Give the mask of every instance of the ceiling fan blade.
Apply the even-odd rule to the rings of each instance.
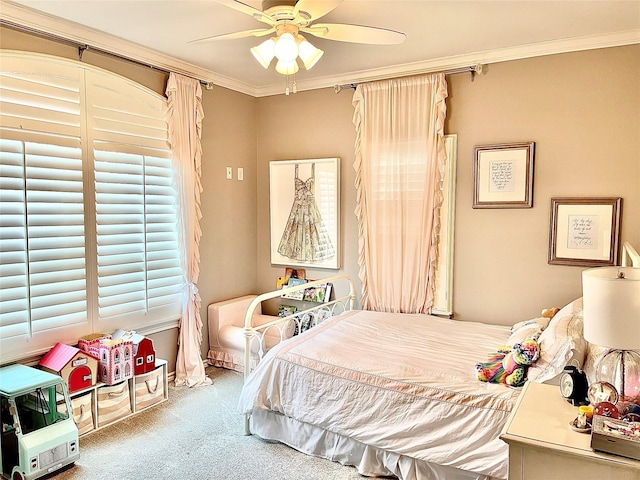
[[[383,28],[375,27],[345,24],[328,24],[314,24],[309,27],[301,28],[300,30],[320,38],[345,42],[383,45],[388,44],[401,44],[407,36],[403,33]]]
[[[249,5],[237,0],[214,0],[218,3],[226,6],[240,12],[251,16],[255,19],[271,26],[275,25],[276,22],[269,16],[263,12]]]
[[[306,17],[307,15],[310,22],[321,17],[327,14],[338,6],[343,0],[298,0],[293,10],[294,17],[301,13]]]
[[[275,32],[275,28],[269,28],[267,29],[249,30],[220,35],[216,35],[190,41],[187,43],[194,44],[204,43],[222,40],[228,40],[244,38],[249,37],[258,37],[268,35]]]

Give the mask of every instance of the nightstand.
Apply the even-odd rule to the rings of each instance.
[[[509,445],[509,480],[565,479],[596,480],[610,479],[621,480],[640,480],[640,462],[632,459],[593,451],[590,447],[590,434],[580,433],[572,430],[569,424],[577,415],[578,409],[560,397],[558,386],[528,382],[524,387],[519,397],[518,401],[499,437]]]

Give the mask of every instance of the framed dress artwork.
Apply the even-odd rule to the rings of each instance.
[[[340,265],[339,236],[340,212],[339,186],[340,158],[320,158],[315,159],[271,161],[269,166],[270,184],[270,246],[271,264],[301,267],[339,269]]]

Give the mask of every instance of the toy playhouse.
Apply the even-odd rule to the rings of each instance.
[[[116,384],[133,377],[134,371],[134,363],[133,344],[131,341],[123,339],[113,339],[111,335],[107,335],[99,334],[81,338],[77,344],[80,348],[98,359],[98,380],[103,383],[110,385]]]
[[[117,330],[112,334],[112,338],[127,340],[133,342],[134,362],[134,375],[140,375],[154,370],[156,366],[156,356],[153,341],[146,337],[133,331]]]
[[[41,369],[60,375],[64,379],[67,384],[69,393],[72,393],[95,385],[97,379],[98,361],[87,352],[75,347],[61,343],[57,343],[49,352],[42,357],[38,364]]]

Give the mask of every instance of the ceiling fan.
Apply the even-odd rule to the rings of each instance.
[[[326,15],[338,6],[343,0],[262,0],[262,11],[237,0],[216,0],[217,2],[248,15],[261,22],[267,24],[268,28],[256,29],[206,37],[188,42],[196,44],[214,41],[238,39],[254,36],[259,37],[275,34],[276,35],[250,50],[264,68],[268,68],[273,58],[277,57],[276,71],[287,76],[298,72],[297,60],[299,56],[306,69],[312,68],[324,52],[311,45],[300,33],[303,32],[319,38],[344,42],[385,45],[402,43],[406,37],[404,33],[377,27],[335,23],[313,23],[318,19]]]

